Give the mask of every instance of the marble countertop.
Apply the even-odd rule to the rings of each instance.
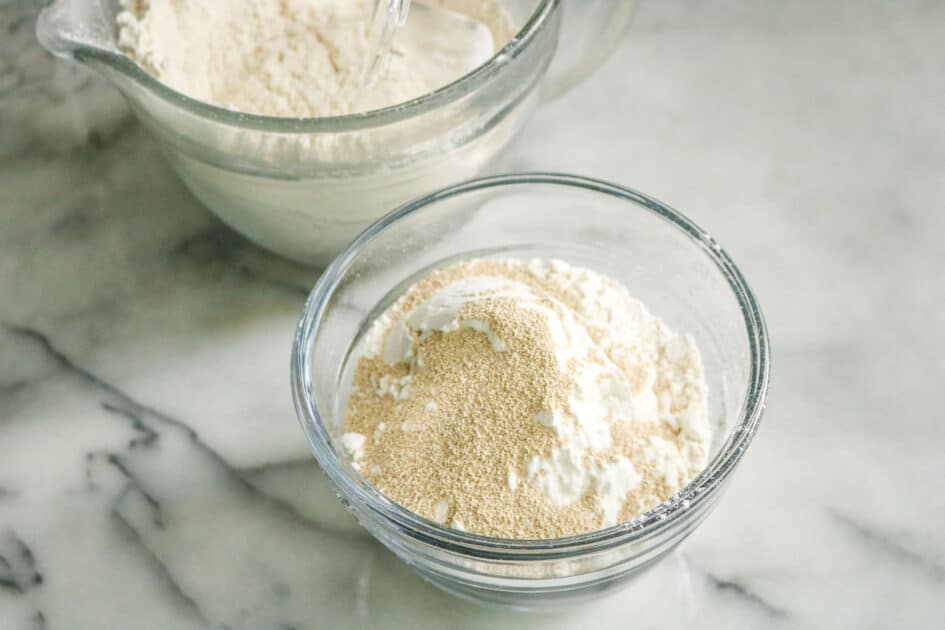
[[[455,600],[421,581],[348,519],[315,464],[294,416],[288,388],[288,356],[295,319],[318,272],[284,262],[252,246],[216,221],[184,189],[110,87],[39,50],[24,2],[0,3],[0,629],[415,628],[739,627],[930,628],[945,624],[945,414],[941,400],[945,378],[945,79],[945,3],[916,0],[758,3],[666,0],[645,2],[633,29],[601,73],[536,115],[497,170],[549,169],[593,175],[641,189],[681,209],[713,233],[744,270],[766,312],[773,346],[772,390],[761,430],[717,511],[673,555],[633,588],[592,605],[547,616],[483,609]]]

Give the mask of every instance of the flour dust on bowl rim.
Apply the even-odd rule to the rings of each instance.
[[[478,179],[446,188],[407,204],[370,226],[327,269],[309,296],[298,325],[292,355],[292,388],[298,416],[315,456],[350,511],[369,532],[428,580],[447,591],[474,601],[523,608],[542,608],[584,600],[610,591],[635,578],[669,553],[704,520],[715,505],[757,430],[762,415],[768,382],[769,348],[765,325],[757,302],[740,271],[711,236],[672,208],[640,192],[593,179],[561,174],[531,173]],[[690,332],[701,351],[709,393],[708,411],[714,434],[707,468],[673,498],[632,521],[587,534],[547,540],[520,540],[492,538],[450,529],[423,518],[390,501],[353,469],[340,444],[348,385],[370,322],[419,275],[460,258],[487,257],[551,257],[605,273],[624,285],[673,329]]]

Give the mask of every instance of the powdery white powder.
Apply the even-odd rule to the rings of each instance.
[[[426,55],[404,36],[395,39],[387,73],[368,89],[362,87],[361,76],[370,48],[369,28],[375,0],[120,0],[121,10],[117,17],[120,47],[162,82],[196,99],[248,113],[286,117],[327,117],[371,110],[401,103],[433,91],[471,71],[470,60],[458,52],[453,55]],[[510,20],[496,0],[440,0],[429,4],[445,6],[483,23],[492,35],[494,53],[513,36]]]

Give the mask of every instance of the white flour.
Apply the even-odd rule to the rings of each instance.
[[[282,117],[324,117],[366,111],[401,103],[435,90],[472,70],[470,60],[460,55],[425,55],[408,41],[396,40],[387,75],[366,90],[361,87],[361,75],[369,48],[368,30],[375,0],[121,0],[122,11],[118,14],[119,46],[161,81],[193,98],[243,112]],[[437,2],[466,14],[484,24],[493,35],[493,53],[513,36],[508,18],[496,0],[467,1]]]

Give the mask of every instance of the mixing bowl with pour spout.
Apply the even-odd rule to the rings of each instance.
[[[509,144],[536,104],[566,90],[591,73],[612,51],[631,20],[634,2],[606,0],[583,2],[564,21],[562,0],[503,0],[518,33],[484,65],[446,86],[405,103],[365,113],[319,118],[282,118],[241,113],[192,99],[155,79],[118,48],[115,17],[119,10],[119,0],[56,0],[43,10],[36,25],[39,40],[49,51],[88,66],[119,87],[138,119],[156,138],[174,169],[195,195],[225,222],[265,248],[300,261],[324,265],[367,224],[406,200],[475,174]],[[555,65],[568,65],[537,89],[558,49],[563,53]]]

